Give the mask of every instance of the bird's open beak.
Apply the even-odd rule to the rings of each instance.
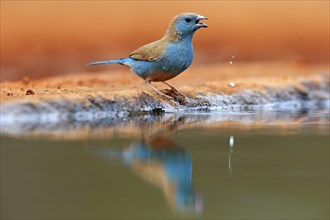
[[[198,28],[205,28],[209,26],[203,23],[198,23],[202,20],[207,20],[209,19],[203,16],[199,15],[198,17],[197,15],[196,22],[195,26]]]

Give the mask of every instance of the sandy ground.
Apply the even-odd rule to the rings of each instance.
[[[291,63],[265,62],[263,63],[235,63],[215,64],[204,66],[193,66],[175,78],[169,81],[179,89],[185,95],[191,97],[201,93],[223,94],[232,94],[242,90],[249,90],[260,91],[268,87],[281,89],[289,85],[299,88],[301,80],[323,81],[329,79],[329,69],[328,64],[310,65],[302,63]],[[25,76],[21,81],[13,82],[4,82],[0,84],[1,88],[1,104],[15,101],[36,102],[43,100],[66,99],[66,100],[83,99],[86,97],[98,95],[107,98],[135,96],[144,92],[156,98],[161,98],[147,86],[145,85],[144,81],[124,67],[103,66],[101,67],[87,67],[95,70],[96,72],[75,74],[58,77],[45,78],[36,80],[32,80]],[[154,83],[154,85],[161,89],[167,88],[161,83]]]

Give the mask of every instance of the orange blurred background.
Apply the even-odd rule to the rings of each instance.
[[[92,70],[84,64],[93,61],[125,57],[132,51],[140,46],[160,38],[163,34],[173,16],[182,12],[195,12],[208,17],[208,29],[199,30],[194,37],[195,58],[194,65],[216,62],[220,64],[229,61],[234,56],[236,61],[256,61],[273,60],[295,62],[299,61],[315,63],[321,62],[326,63],[329,59],[329,1],[179,1],[54,1],[1,1],[1,81],[10,80],[18,80],[24,77],[34,78],[52,75],[84,72]]]

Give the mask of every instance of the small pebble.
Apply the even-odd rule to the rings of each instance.
[[[26,95],[34,95],[35,94],[33,90],[29,89],[26,91]]]

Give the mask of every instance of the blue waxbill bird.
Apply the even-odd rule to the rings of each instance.
[[[199,21],[208,19],[206,17],[193,13],[183,13],[174,17],[168,27],[163,37],[156,41],[145,45],[130,53],[128,58],[124,58],[115,60],[109,60],[89,63],[89,65],[106,64],[121,64],[130,67],[133,72],[145,80],[147,85],[149,86],[159,94],[169,98],[171,98],[160,91],[155,87],[151,85],[151,82],[161,82],[167,85],[174,91],[179,93],[174,86],[165,81],[177,76],[191,65],[194,54],[192,42],[192,38],[197,29],[209,27]]]

